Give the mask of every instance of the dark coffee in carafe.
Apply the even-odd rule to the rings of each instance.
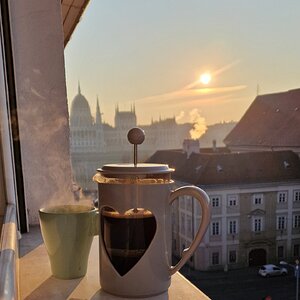
[[[118,212],[106,208],[102,210],[101,217],[102,236],[106,250],[112,264],[118,273],[122,276],[126,274],[140,259],[142,257],[149,246],[156,232],[156,222],[155,218],[151,212],[142,208],[132,209],[123,214],[119,214]]]

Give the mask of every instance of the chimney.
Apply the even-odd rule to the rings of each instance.
[[[212,142],[213,146],[213,152],[217,152],[216,142],[215,138]]]
[[[197,140],[189,139],[185,139],[183,142],[183,150],[186,154],[187,152],[187,158],[189,158],[192,153],[200,153],[200,146],[198,138]]]

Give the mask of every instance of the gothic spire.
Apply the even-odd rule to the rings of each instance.
[[[99,103],[98,94],[97,96],[96,111],[96,119],[95,123],[99,125],[103,124],[102,123],[100,108]]]
[[[78,94],[81,94],[80,81],[78,79]]]

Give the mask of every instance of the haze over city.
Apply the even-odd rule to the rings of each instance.
[[[98,95],[104,121],[113,125],[114,112],[117,104],[121,110],[129,110],[134,102],[139,124],[148,124],[154,119],[175,117],[179,123],[192,122],[201,117],[203,124],[209,125],[222,121],[238,121],[257,95],[283,91],[299,87],[300,69],[300,41],[297,37],[300,26],[300,3],[296,1],[258,1],[201,1],[195,0],[145,1],[135,0],[113,1],[104,0],[90,2],[71,40],[65,50],[65,56],[68,97],[69,104],[77,93],[80,80],[81,92],[88,100],[94,115]]]

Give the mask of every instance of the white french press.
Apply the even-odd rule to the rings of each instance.
[[[103,290],[112,294],[125,297],[145,297],[160,294],[167,290],[171,282],[171,276],[183,266],[196,249],[204,235],[210,221],[209,198],[203,190],[194,186],[187,186],[172,190],[174,184],[170,174],[175,170],[164,164],[143,164],[137,163],[137,145],[142,143],[145,137],[144,131],[139,128],[133,128],[128,133],[128,141],[134,145],[134,164],[109,164],[102,167],[94,177],[94,181],[98,183],[99,198],[100,230],[99,238],[100,244],[100,283]],[[171,246],[172,238],[171,215],[171,205],[176,198],[186,195],[191,196],[199,201],[202,209],[201,223],[194,239],[189,248],[183,251],[181,259],[176,266],[171,266]]]

